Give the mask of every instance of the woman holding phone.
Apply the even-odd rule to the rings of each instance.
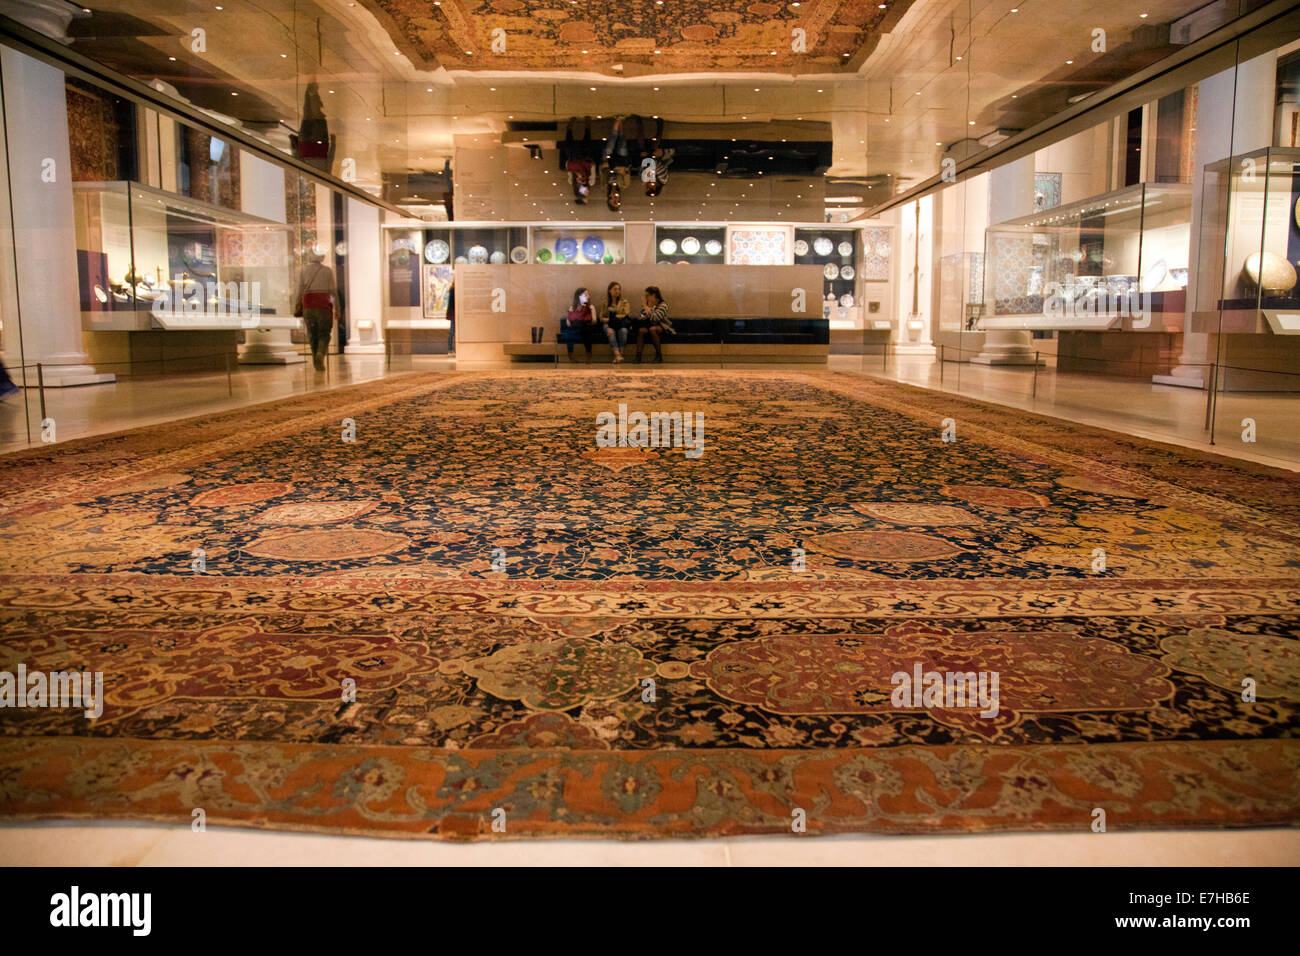
[[[656,354],[655,363],[662,363],[661,334],[673,332],[668,316],[668,309],[658,286],[647,286],[643,293],[643,307],[636,320],[637,332],[637,348],[636,361],[640,364],[646,337],[650,338],[654,346]]]

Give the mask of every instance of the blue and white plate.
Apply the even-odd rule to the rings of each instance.
[[[596,236],[592,235],[584,238],[581,246],[582,252],[585,258],[592,262],[599,262],[604,253],[605,245],[602,239]]]
[[[574,238],[566,236],[558,239],[555,244],[555,251],[558,257],[568,260],[574,258],[578,250],[578,243]]]
[[[434,239],[425,246],[424,255],[427,261],[433,264],[445,263],[450,255],[450,249],[448,243],[440,239]]]

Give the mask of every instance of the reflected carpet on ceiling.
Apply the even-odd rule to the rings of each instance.
[[[1103,810],[1107,829],[1295,825],[1300,818],[1300,482],[1295,475],[895,384],[832,373],[603,371],[423,374],[0,458],[0,671],[103,673],[102,713],[92,720],[69,706],[0,709],[0,819],[102,818],[226,824],[357,834],[471,839],[1091,829]],[[703,414],[703,449],[597,447],[597,416],[620,409]],[[997,678],[997,707],[944,696],[899,696],[898,674]]]

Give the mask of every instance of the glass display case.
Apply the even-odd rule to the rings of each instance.
[[[1192,191],[1190,185],[1146,183],[990,226],[985,239],[982,328],[1077,329],[1121,328],[1181,331],[1187,307],[1186,290],[1189,279]]]
[[[85,183],[73,183],[79,288],[84,329],[95,331],[193,330],[294,327],[293,307],[296,258],[288,225],[129,182]]]
[[[726,226],[702,226],[698,224],[669,225],[656,225],[655,240],[655,262],[660,263],[674,263],[723,264],[725,259]]]
[[[531,227],[532,261],[543,264],[620,264],[626,261],[625,232],[623,225],[605,226],[576,224],[568,226],[535,226]]]
[[[1220,331],[1249,333],[1270,330],[1282,334],[1300,333],[1300,322],[1294,314],[1300,307],[1300,287],[1297,283],[1297,266],[1300,262],[1300,148],[1268,148],[1226,159],[1206,166],[1203,212],[1206,240],[1202,241],[1201,274],[1207,278],[1197,285],[1196,308],[1199,330],[1206,331]]]

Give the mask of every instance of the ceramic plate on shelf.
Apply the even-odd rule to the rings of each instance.
[[[681,244],[681,248],[682,252],[688,255],[697,255],[700,249],[700,244],[697,238],[693,237],[686,237]]]
[[[440,239],[435,239],[428,243],[425,248],[424,253],[426,260],[432,264],[439,264],[444,263],[448,260],[450,253],[450,249],[448,243]]]
[[[704,248],[706,253],[709,255],[714,256],[721,254],[722,250],[722,245],[720,241],[716,239],[711,239],[706,241]]]
[[[498,250],[494,250],[489,257],[489,262],[493,264],[501,264],[505,263],[507,258],[505,252]]]
[[[511,250],[510,257],[511,262],[518,264],[526,263],[528,256],[527,248],[523,246],[516,246]]]
[[[846,265],[840,268],[840,278],[847,280],[850,280],[854,278],[855,272],[854,268],[850,265]]]
[[[840,272],[839,267],[833,263],[828,263],[824,268],[824,275],[827,280],[834,280],[839,276]]]
[[[468,259],[470,263],[477,264],[482,264],[487,262],[489,258],[488,250],[484,246],[478,245],[474,245],[468,251]]]
[[[690,264],[689,260],[680,260],[675,264],[680,265],[688,265]]]
[[[1141,292],[1150,292],[1155,290],[1165,279],[1168,274],[1167,262],[1161,258],[1151,265],[1143,275],[1140,288]]]
[[[838,249],[839,255],[842,257],[850,257],[853,253],[853,244],[847,240],[839,242]]]
[[[816,254],[823,256],[831,254],[833,250],[834,246],[831,239],[827,237],[818,237],[813,244],[813,249]]]
[[[672,238],[665,238],[659,242],[659,249],[662,254],[666,256],[673,255],[677,250],[677,244]]]
[[[583,239],[581,246],[583,255],[590,261],[594,263],[600,261],[604,253],[605,247],[603,240],[598,237],[593,235],[589,235]]]
[[[795,255],[799,256],[803,256],[807,255],[809,248],[808,244],[804,239],[799,239],[794,242],[793,249]]]
[[[840,297],[839,302],[841,306],[847,309],[852,307],[854,303],[853,295],[846,293]]]
[[[564,236],[556,240],[554,247],[557,257],[565,259],[571,259],[575,257],[578,251],[578,244],[577,240],[569,236]]]
[[[464,255],[458,256],[454,259],[454,264],[465,264],[469,261]]]

